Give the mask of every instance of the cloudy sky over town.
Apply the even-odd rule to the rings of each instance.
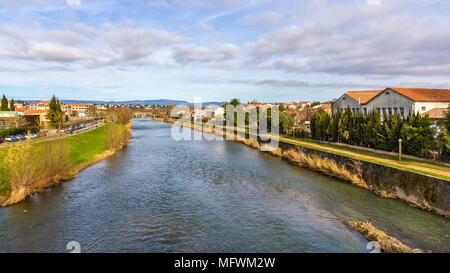
[[[17,99],[43,99],[55,94],[62,99],[125,100],[136,99],[184,99],[192,101],[196,96],[208,101],[222,101],[237,97],[242,100],[277,101],[324,100],[336,98],[346,90],[376,89],[388,86],[441,88],[450,88],[450,0],[311,0],[307,1],[241,0],[6,0],[0,0],[0,92]]]

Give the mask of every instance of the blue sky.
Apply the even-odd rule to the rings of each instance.
[[[311,0],[307,1],[241,0],[101,0],[0,0],[0,92],[16,99],[43,99],[55,94],[61,99],[125,100],[138,99],[182,99],[193,101],[197,96],[206,101],[224,101],[236,97],[244,101],[277,101],[328,100],[338,97],[344,92],[350,90],[379,89],[389,86],[443,88],[450,88],[450,20],[448,15],[450,1],[438,0]]]

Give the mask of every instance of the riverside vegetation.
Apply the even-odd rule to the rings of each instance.
[[[398,140],[403,139],[403,153],[419,157],[436,157],[436,154],[443,162],[450,162],[450,107],[444,120],[435,122],[427,116],[422,116],[414,114],[404,118],[401,114],[385,115],[381,116],[378,112],[374,111],[366,115],[362,113],[354,113],[349,109],[344,113],[338,111],[330,115],[321,109],[311,120],[311,134],[313,139],[318,140],[349,144],[392,152],[398,152]]]
[[[84,168],[104,158],[113,154],[127,145],[130,134],[130,128],[129,124],[131,117],[131,112],[127,109],[118,109],[111,112],[109,119],[112,122],[91,131],[67,137],[50,141],[37,143],[27,143],[23,145],[7,146],[0,148],[0,206],[5,206],[14,204],[23,200],[28,196],[34,193],[39,192],[62,181],[70,179]]]

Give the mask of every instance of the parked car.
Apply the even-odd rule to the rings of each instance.
[[[24,135],[20,134],[15,136],[20,140],[26,140],[26,137]]]
[[[1,145],[4,141],[4,139],[2,138],[0,138],[0,143]]]
[[[15,142],[19,140],[15,137],[13,136],[7,136],[5,139],[6,142]]]

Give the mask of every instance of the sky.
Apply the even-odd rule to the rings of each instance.
[[[6,0],[0,0],[0,92],[17,100],[30,99],[48,99],[54,94],[61,99],[96,100],[175,99],[193,101],[200,98],[204,101],[227,101],[235,97],[244,102],[255,100],[262,102],[323,101],[335,98],[350,90],[384,89],[388,86],[403,87],[450,88],[450,1],[444,0],[255,0]]]

